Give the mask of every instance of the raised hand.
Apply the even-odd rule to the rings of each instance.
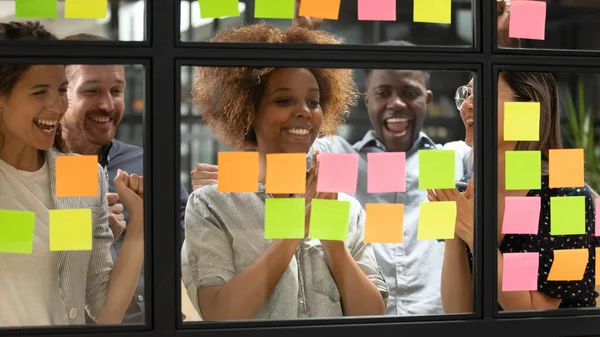
[[[292,27],[302,27],[310,29],[318,29],[321,25],[323,23],[323,19],[319,18],[315,18],[304,16],[299,16],[300,5],[303,0],[295,0],[295,11],[294,16],[292,22]]]
[[[128,210],[130,214],[138,214],[143,215],[143,190],[144,186],[143,177],[136,174],[130,175],[126,172],[119,169],[117,175],[114,179],[115,186],[120,199],[124,205]]]
[[[506,48],[518,48],[520,45],[520,39],[509,38],[510,4],[505,0],[497,0],[497,4],[498,26],[497,25],[498,33],[498,46]]]
[[[193,191],[204,186],[213,184],[217,183],[218,175],[218,166],[204,163],[198,163],[190,173],[192,180]]]
[[[126,224],[123,213],[124,209],[123,205],[117,202],[119,199],[119,195],[116,193],[107,193],[106,195],[107,197],[110,215],[109,218],[109,227],[113,233],[114,238],[115,240],[120,237],[126,227]]]

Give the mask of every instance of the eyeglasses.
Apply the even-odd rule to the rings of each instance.
[[[472,87],[471,87],[465,85],[458,87],[455,94],[455,102],[456,106],[459,111],[462,109],[464,102],[468,97],[472,95]],[[517,95],[510,93],[503,92],[499,91],[497,95],[504,95],[509,96],[515,98],[522,98],[522,96]]]

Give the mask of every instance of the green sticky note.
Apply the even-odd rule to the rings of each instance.
[[[454,239],[455,235],[455,231],[457,212],[456,202],[452,201],[445,201],[443,202],[421,202],[418,224],[418,240],[431,240]]]
[[[419,164],[419,189],[452,189],[456,187],[455,182],[455,155],[454,150],[418,150]]]
[[[102,19],[106,18],[107,12],[107,0],[65,0],[65,18],[92,19]]]
[[[57,18],[57,0],[16,0],[15,7],[15,18]]]
[[[17,211],[7,210],[0,210],[0,253],[32,254],[33,240],[34,235],[35,213],[33,212]]]
[[[451,8],[452,0],[414,0],[413,22],[432,23],[451,24]]]
[[[238,4],[239,4],[238,0],[198,0],[199,2],[200,12],[201,18],[218,18],[232,16],[239,16],[240,14]]]
[[[311,207],[310,222],[309,237],[322,240],[341,241],[345,241],[348,236],[348,226],[350,211],[350,201],[343,201],[319,199],[313,199]]]
[[[292,19],[294,16],[294,0],[255,0],[255,18],[285,19]]]
[[[50,251],[83,251],[92,249],[92,214],[91,209],[59,209],[49,211],[49,221]]]
[[[504,141],[539,141],[540,119],[540,102],[505,102],[504,109]]]
[[[305,236],[305,198],[268,198],[265,202],[265,239],[303,239]]]
[[[562,196],[558,197],[550,197],[550,235],[582,235],[586,233],[585,204],[585,196]]]
[[[541,189],[541,151],[505,151],[505,186],[506,190],[522,190]]]

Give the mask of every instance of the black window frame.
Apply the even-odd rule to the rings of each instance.
[[[420,336],[428,335],[465,336],[584,336],[599,335],[600,313],[597,309],[571,309],[526,313],[497,313],[497,263],[496,259],[497,239],[497,127],[497,78],[500,70],[600,73],[600,53],[593,51],[498,49],[496,32],[497,22],[495,1],[473,1],[474,45],[468,48],[436,47],[326,46],[314,45],[292,46],[281,45],[231,44],[226,45],[180,41],[180,0],[146,0],[146,41],[139,42],[69,41],[1,41],[0,46],[0,62],[39,64],[142,64],[145,68],[145,87],[144,146],[146,255],[146,324],[139,326],[91,326],[0,329],[1,336],[145,336],[194,336],[219,337],[224,335],[246,337],[283,336],[292,337],[343,335],[347,337],[377,335]],[[444,70],[472,70],[476,72],[476,102],[475,167],[477,177],[475,211],[476,215],[475,248],[484,253],[475,255],[475,310],[472,314],[437,316],[360,318],[230,323],[182,323],[181,308],[180,231],[175,224],[179,222],[180,150],[180,67],[188,65],[223,66],[249,65],[354,68],[402,68]]]

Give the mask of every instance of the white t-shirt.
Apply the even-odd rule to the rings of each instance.
[[[57,260],[57,253],[49,251],[49,215],[48,210],[54,208],[50,187],[50,180],[47,163],[37,172],[19,171],[0,159],[0,209],[9,210],[30,211],[36,213],[34,234],[33,251],[31,255],[22,254],[0,253],[0,327],[13,326],[67,325],[68,321],[58,283]]]

